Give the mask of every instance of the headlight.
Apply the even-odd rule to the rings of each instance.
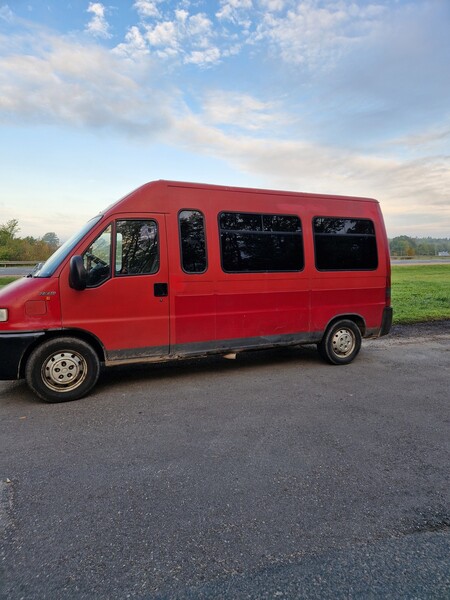
[[[6,322],[8,319],[8,309],[4,308],[0,308],[0,322]]]

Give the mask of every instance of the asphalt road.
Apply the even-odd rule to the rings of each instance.
[[[33,268],[32,266],[28,266],[24,267],[0,267],[0,277],[12,277],[25,276],[29,274]]]
[[[312,347],[245,354],[230,362],[220,358],[129,369],[119,368],[106,372],[91,397],[69,404],[47,405],[34,399],[23,382],[0,382],[0,527],[2,535],[0,558],[0,596],[5,599],[158,598],[164,599],[239,598],[450,598],[449,440],[450,321],[440,325],[398,328],[392,337],[365,342],[361,354],[351,366],[334,367],[323,364]]]

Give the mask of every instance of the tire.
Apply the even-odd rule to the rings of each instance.
[[[342,365],[351,363],[360,351],[362,338],[361,333],[357,325],[352,320],[341,320],[332,324],[327,330],[318,347],[319,354],[328,362],[335,365]]]
[[[99,357],[93,348],[87,343],[80,339],[68,337],[62,337],[45,341],[33,351],[28,360],[25,369],[25,378],[28,385],[34,393],[46,402],[51,403],[65,402],[79,399],[87,395],[97,382],[100,371]]]

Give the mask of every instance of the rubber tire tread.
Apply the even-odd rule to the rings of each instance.
[[[48,403],[57,403],[77,400],[85,396],[90,392],[97,382],[100,372],[100,363],[98,355],[92,347],[86,341],[73,337],[61,337],[48,340],[42,343],[33,351],[28,360],[25,369],[25,379],[30,389],[41,399]],[[41,374],[43,363],[48,359],[50,355],[59,351],[69,351],[72,350],[82,354],[88,366],[88,370],[86,378],[81,385],[76,388],[72,391],[64,392],[57,392],[48,388],[42,379]]]
[[[361,348],[362,338],[361,331],[354,321],[347,319],[343,320],[337,321],[330,326],[325,333],[321,341],[317,346],[318,351],[321,357],[330,364],[337,365],[343,365],[351,363],[357,356]],[[335,331],[342,328],[346,328],[351,330],[355,336],[355,347],[352,353],[346,357],[340,357],[333,352],[332,345],[332,341]]]

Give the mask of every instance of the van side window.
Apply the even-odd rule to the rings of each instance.
[[[123,220],[116,223],[116,250],[115,273],[118,276],[126,275],[155,274],[159,269],[159,253],[158,230],[156,221],[152,220]]]
[[[205,223],[203,214],[199,211],[195,210],[182,210],[179,214],[179,225],[181,256],[181,263],[183,270],[187,273],[202,273],[206,271],[207,267],[206,239],[205,232]]]
[[[313,222],[316,268],[321,271],[348,270],[375,270],[378,265],[377,246],[373,221],[366,219],[332,218],[316,217]]]
[[[272,272],[301,271],[304,266],[304,258],[301,222],[298,216],[226,212],[219,215],[219,221],[222,267],[225,272]]]
[[[97,287],[110,278],[111,274],[111,234],[112,228],[110,224],[96,239],[86,251],[82,255],[84,266],[87,272],[87,287]]]

